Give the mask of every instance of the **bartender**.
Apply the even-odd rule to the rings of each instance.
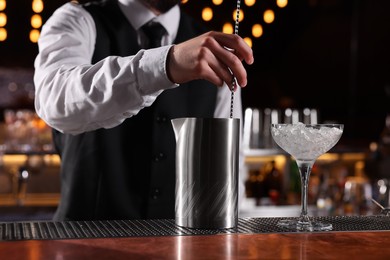
[[[175,139],[170,119],[180,117],[229,117],[231,88],[234,74],[238,86],[244,87],[247,83],[246,72],[242,62],[253,64],[253,54],[249,46],[237,35],[208,31],[200,24],[181,11],[179,0],[104,0],[82,4],[72,1],[58,8],[43,26],[38,44],[40,53],[36,56],[34,81],[36,90],[35,106],[38,115],[52,127],[54,144],[61,158],[61,199],[55,215],[55,220],[137,219],[174,218],[175,190]],[[234,117],[241,117],[240,89],[236,88]],[[156,41],[150,35],[157,31],[161,37]]]

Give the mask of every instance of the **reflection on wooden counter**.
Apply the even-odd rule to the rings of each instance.
[[[0,243],[0,259],[8,259],[11,255],[13,260],[38,259],[60,259],[64,260],[85,259],[182,259],[190,260],[201,259],[224,259],[303,259],[352,259],[356,260],[363,259],[387,260],[390,254],[390,232],[350,232],[346,233],[296,234],[239,234],[204,236],[143,237],[131,238],[50,240],[19,241]]]

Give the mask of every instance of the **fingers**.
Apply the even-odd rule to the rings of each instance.
[[[209,32],[185,42],[173,46],[170,50],[167,60],[167,74],[171,81],[178,83],[182,83],[197,79],[204,79],[209,81],[218,86],[222,86],[224,82],[230,87],[239,85],[243,87],[247,85],[247,76],[246,71],[242,62],[244,61],[248,64],[253,64],[253,54],[251,49],[242,38],[236,35],[220,33],[221,32]]]
[[[231,88],[233,80],[233,74],[236,79],[238,84],[243,87],[247,85],[247,76],[246,71],[241,61],[244,59],[249,64],[253,63],[253,59],[252,52],[251,48],[239,37],[235,35],[230,35],[211,32],[209,36],[205,38],[204,42],[204,46],[208,49],[214,58],[210,64],[211,67]],[[218,59],[218,62],[214,61]]]
[[[232,70],[227,66],[225,62],[218,58],[220,55],[216,54],[211,51],[211,46],[201,48],[201,53],[203,53],[199,55],[199,60],[204,61],[200,65],[200,71],[204,71],[201,73],[201,77],[212,82],[213,83],[218,86],[222,86],[225,83],[231,88],[235,79]],[[231,55],[232,59],[236,60],[238,63],[238,67],[242,67],[235,70],[237,71],[240,70],[240,73],[236,73],[241,77],[243,77],[241,85],[244,86],[246,85],[246,72],[241,63],[234,55]],[[219,47],[219,44],[213,41],[215,45]]]
[[[219,32],[210,32],[210,34],[220,45],[233,51],[233,52],[240,60],[241,61],[245,60],[245,62],[249,65],[253,63],[254,62],[253,51],[240,36],[233,34],[227,34]]]
[[[215,73],[218,79],[218,83],[217,86],[222,86],[225,81],[229,86],[230,86],[233,79],[233,74],[230,68],[222,61],[218,58],[218,55],[213,54],[208,48],[204,48],[204,49],[207,53],[205,54],[205,58],[208,58],[207,63],[212,71],[214,75]]]

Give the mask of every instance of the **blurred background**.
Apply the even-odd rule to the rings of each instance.
[[[320,112],[321,121],[336,121],[346,124],[343,140],[352,139],[367,143],[377,139],[384,126],[385,118],[390,103],[386,88],[390,88],[390,23],[388,17],[390,1],[384,0],[256,0],[241,1],[239,33],[252,46],[255,57],[255,64],[248,67],[249,86],[243,91],[244,107],[280,108],[287,107],[302,108],[306,107],[317,108]],[[32,72],[34,59],[38,51],[36,42],[41,26],[56,8],[69,0],[0,0],[0,108],[15,107],[31,107],[33,98]],[[236,1],[218,0],[183,0],[183,9],[195,18],[201,20],[213,30],[233,31],[236,5]]]
[[[276,157],[280,152],[266,152],[269,147],[253,144],[253,123],[258,124],[257,128],[263,128],[273,110],[276,114],[276,121],[283,122],[294,110],[299,112],[298,120],[303,121],[305,108],[315,112],[316,122],[336,122],[345,124],[344,133],[338,145],[338,157],[324,159],[324,164],[319,163],[318,172],[319,180],[324,180],[324,171],[331,177],[337,172],[338,176],[364,176],[372,187],[378,189],[378,180],[385,181],[384,187],[388,187],[387,147],[390,143],[387,137],[390,118],[386,126],[386,118],[390,110],[390,22],[389,18],[390,0],[241,0],[239,33],[253,49],[256,63],[248,67],[248,85],[242,92],[244,111],[249,112],[246,116],[248,128],[252,129],[248,133],[247,171],[244,177],[244,182],[254,176],[258,179],[266,171],[270,171],[269,163],[274,162],[284,176],[283,204],[288,204],[287,196],[291,178],[286,177],[292,170],[285,158],[281,161]],[[42,26],[52,13],[68,0],[0,0],[0,125],[0,145],[4,156],[0,163],[0,182],[3,181],[0,200],[1,205],[57,206],[58,200],[58,168],[59,162],[50,145],[50,129],[33,113],[34,105],[33,63],[38,52],[37,41]],[[229,0],[182,0],[182,9],[214,30],[233,33],[237,2]],[[54,179],[52,190],[42,190],[42,180]],[[253,111],[260,115],[253,122]],[[255,138],[265,138],[264,134]],[[248,198],[255,195],[247,193]],[[321,164],[325,170],[321,171]]]

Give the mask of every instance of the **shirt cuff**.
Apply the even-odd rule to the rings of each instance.
[[[139,64],[140,69],[138,75],[139,85],[143,87],[141,92],[145,95],[149,95],[162,90],[169,89],[179,86],[178,85],[170,81],[167,75],[166,68],[166,64],[167,56],[172,45],[152,49],[145,50]]]

